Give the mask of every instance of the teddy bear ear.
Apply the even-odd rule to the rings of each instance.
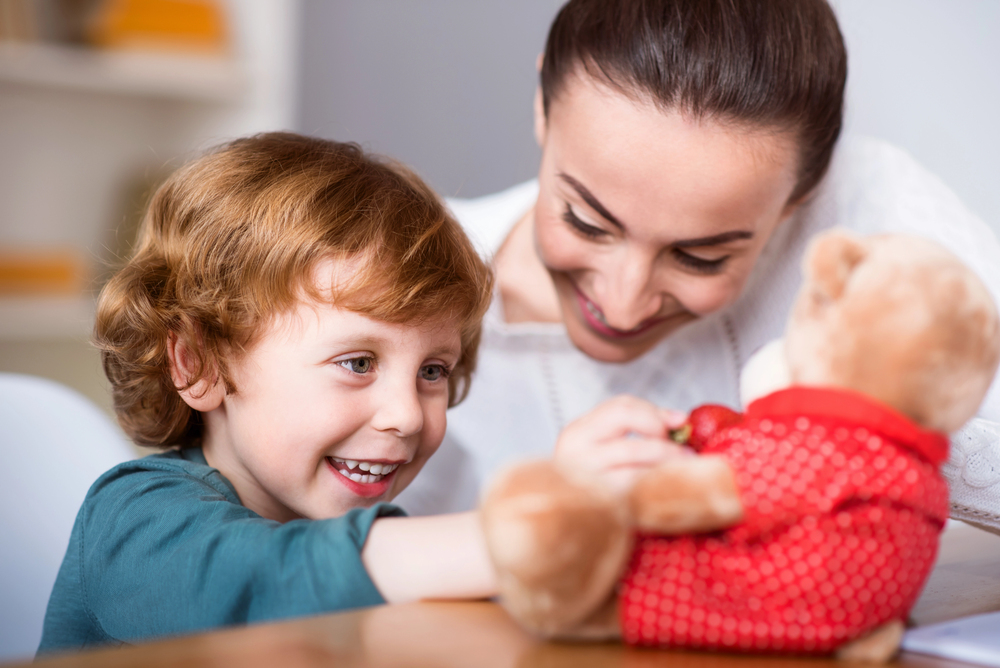
[[[807,280],[828,298],[834,300],[839,299],[851,274],[857,265],[863,261],[868,252],[863,240],[846,231],[835,229],[819,235],[812,240],[805,254],[803,265],[803,270]]]

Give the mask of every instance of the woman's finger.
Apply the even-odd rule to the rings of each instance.
[[[674,430],[683,426],[688,421],[688,413],[667,408],[659,408],[659,414],[664,424],[668,430]]]
[[[623,395],[603,403],[590,413],[582,417],[570,425],[567,430],[579,430],[594,440],[605,440],[635,434],[650,437],[664,437],[669,429],[664,411],[651,402],[631,396]]]

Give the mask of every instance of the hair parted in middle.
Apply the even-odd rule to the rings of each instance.
[[[842,125],[848,57],[834,13],[825,0],[580,0],[569,0],[557,15],[548,34],[540,76],[545,115],[568,78],[581,72],[625,95],[700,118],[795,133],[799,147],[799,180],[790,198],[794,203],[810,193],[825,175]]]
[[[176,171],[157,191],[147,209],[134,256],[111,279],[100,295],[94,335],[111,385],[116,414],[126,433],[139,445],[161,447],[198,445],[202,434],[201,416],[182,400],[169,372],[168,339],[175,335],[196,357],[189,388],[202,378],[220,380],[234,393],[228,362],[247,352],[271,318],[293,307],[304,297],[323,301],[390,323],[454,323],[461,335],[461,356],[449,379],[450,406],[464,399],[476,361],[482,318],[489,305],[493,276],[460,227],[430,188],[404,166],[365,154],[359,146],[287,133],[269,133],[236,140],[220,147]],[[313,270],[321,259],[360,259],[353,278],[334,290],[314,284]]]

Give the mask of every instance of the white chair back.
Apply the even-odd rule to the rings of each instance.
[[[74,520],[88,489],[101,474],[113,466],[136,456],[124,435],[106,414],[78,393],[50,380],[24,375],[0,373],[0,554],[0,662],[29,658],[34,655],[40,640],[45,608],[67,545]]]

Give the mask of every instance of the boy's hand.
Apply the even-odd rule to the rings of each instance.
[[[615,494],[626,494],[643,473],[663,461],[677,457],[692,456],[692,451],[669,440],[669,432],[682,426],[687,418],[683,413],[658,407],[647,401],[629,396],[619,396],[603,403],[589,413],[577,419],[564,429],[557,440],[554,457],[556,466],[571,478],[607,489]]]

